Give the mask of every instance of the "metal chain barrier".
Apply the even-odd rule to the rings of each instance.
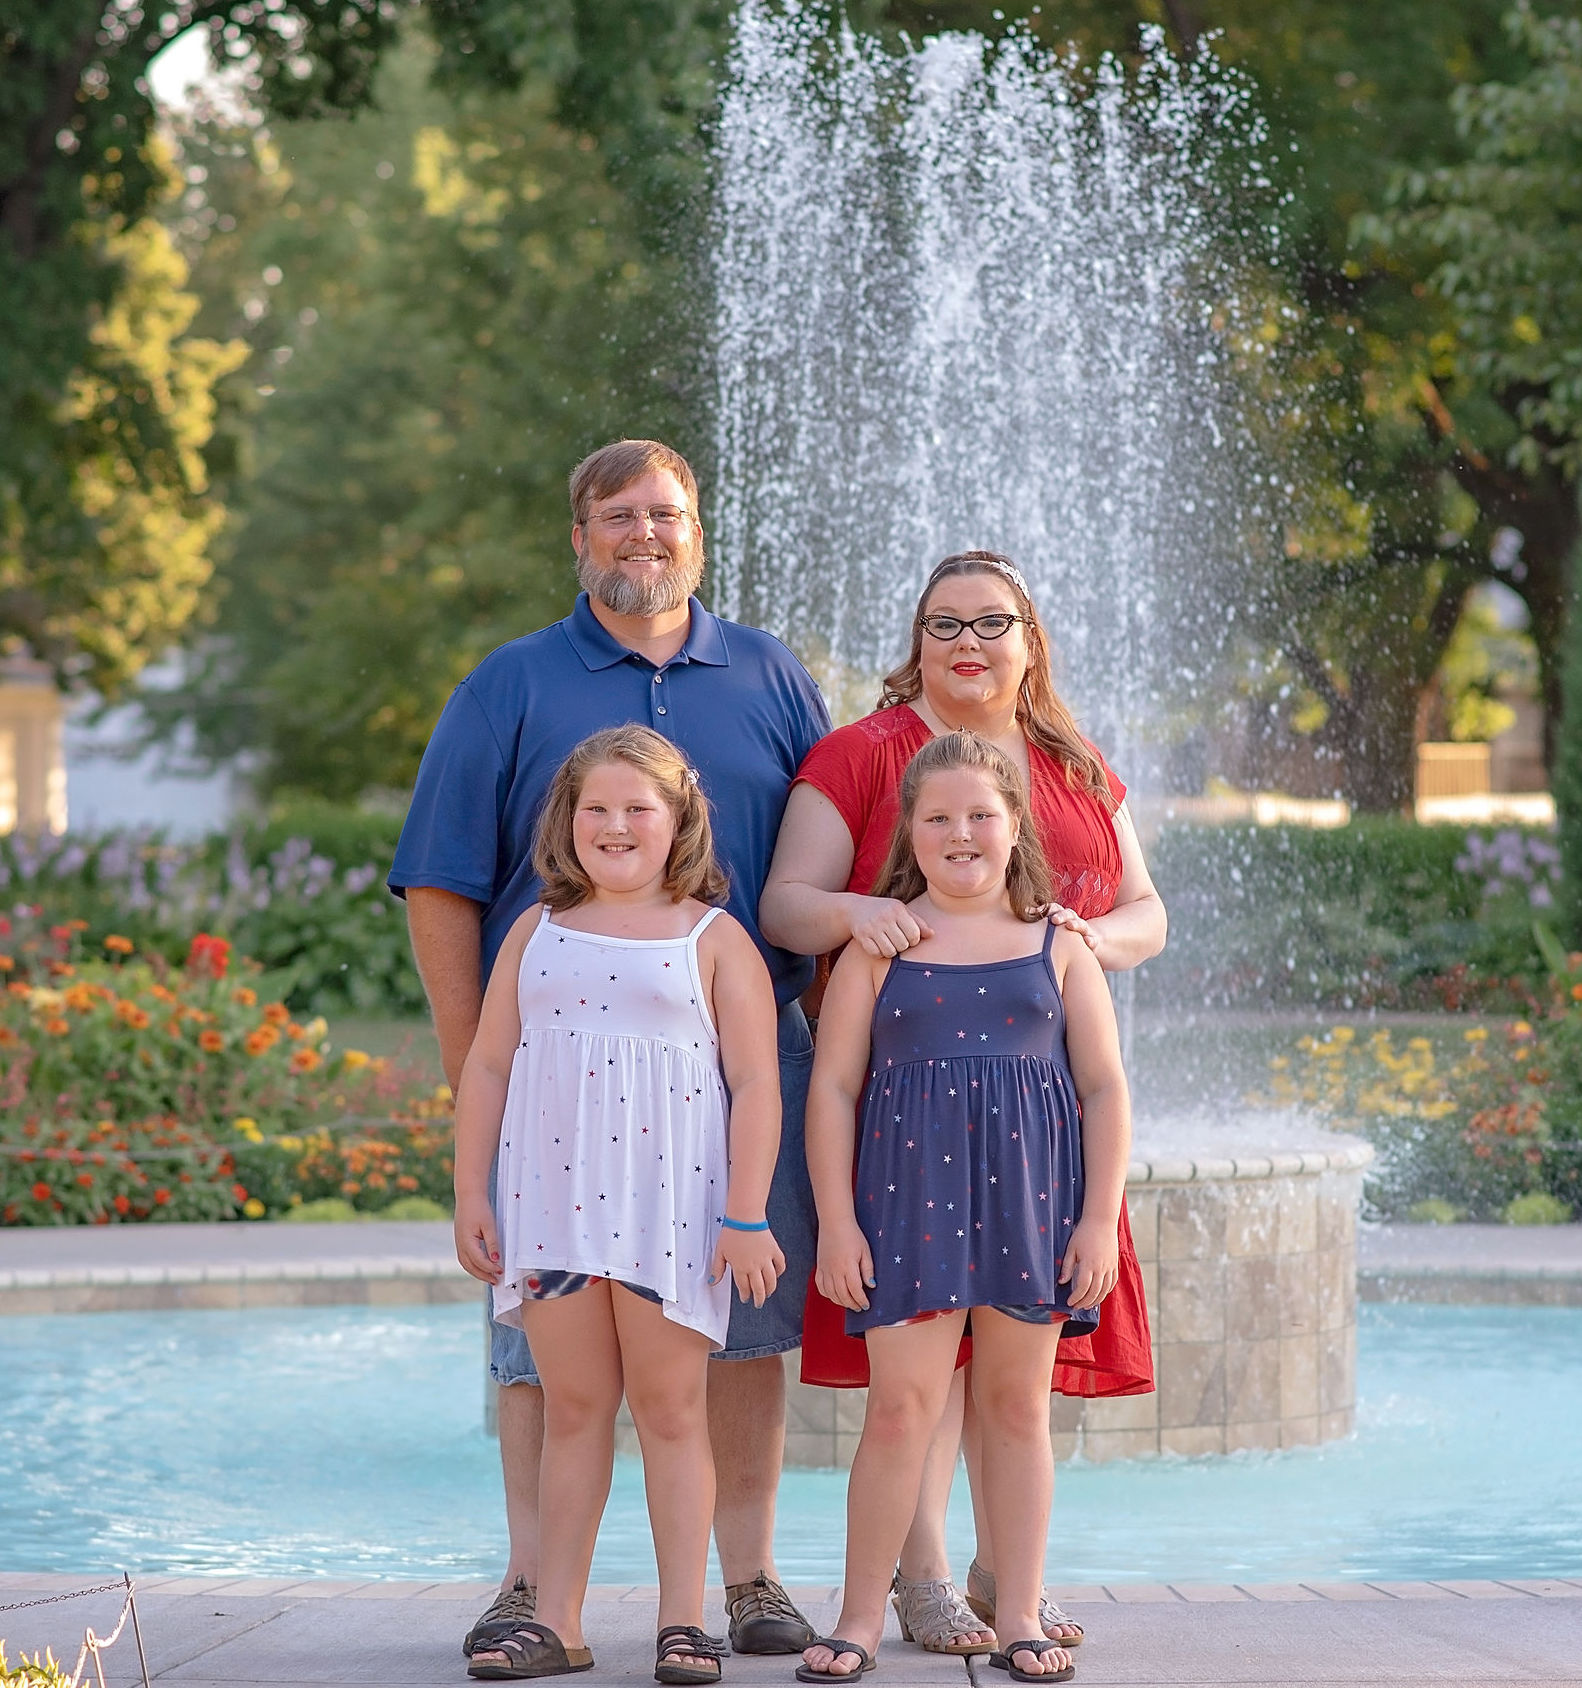
[[[91,1655],[99,1688],[107,1688],[101,1654],[118,1640],[130,1616],[140,1666],[143,1688],[150,1688],[148,1670],[135,1603],[135,1586],[126,1572],[119,1581],[2,1605],[0,1612],[51,1605],[105,1592],[124,1591],[125,1599],[114,1629],[108,1636],[99,1637],[92,1627],[88,1627],[70,1679],[71,1688],[80,1688],[86,1663]]]

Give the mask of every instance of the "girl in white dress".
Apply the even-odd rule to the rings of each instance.
[[[725,1342],[731,1283],[761,1306],[785,1264],[764,1214],[780,1134],[775,1005],[769,974],[749,934],[718,906],[726,883],[713,858],[706,800],[676,747],[649,729],[630,725],[596,734],[574,750],[550,787],[534,846],[542,899],[511,928],[490,977],[478,1031],[461,1075],[456,1111],[455,1230],[460,1264],[494,1288],[494,1317],[525,1329],[545,1390],[545,1438],[541,1471],[542,1560],[535,1619],[472,1655],[469,1674],[487,1678],[550,1675],[592,1668],[581,1611],[612,1467],[614,1422],[624,1391],[639,1436],[660,1587],[657,1682],[710,1684],[720,1677],[720,1648],[700,1628],[715,1482],[706,1418],[706,1357]],[[499,1156],[493,1203],[489,1166]]]

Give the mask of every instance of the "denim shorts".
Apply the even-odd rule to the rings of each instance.
[[[775,1292],[761,1308],[740,1300],[733,1289],[727,1346],[711,1357],[725,1361],[769,1357],[801,1345],[805,1291],[816,1257],[815,1210],[805,1156],[805,1111],[813,1054],[812,1036],[800,1004],[794,1001],[779,1011],[778,1058],[782,1105],[781,1140],[766,1215],[787,1263]],[[500,1385],[540,1382],[524,1332],[490,1319],[490,1377]]]

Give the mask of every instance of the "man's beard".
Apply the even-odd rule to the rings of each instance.
[[[579,587],[614,613],[627,616],[650,617],[671,612],[684,606],[701,582],[704,566],[703,548],[695,543],[674,558],[661,575],[635,579],[625,574],[617,564],[601,570],[585,550],[578,556],[577,575]]]

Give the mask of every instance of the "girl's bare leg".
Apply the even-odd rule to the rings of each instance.
[[[972,1384],[982,1435],[982,1494],[991,1537],[997,1554],[995,1626],[1003,1648],[1018,1640],[1040,1638],[1039,1606],[1053,1484],[1053,1459],[1048,1425],[1049,1381],[1062,1325],[1031,1325],[984,1307],[973,1309],[974,1361]],[[1058,1647],[1041,1656],[1018,1650],[1012,1662],[1024,1672],[1048,1674],[1066,1667],[1070,1657]]]
[[[568,1646],[583,1646],[582,1611],[598,1527],[609,1492],[613,1462],[615,1417],[623,1394],[623,1371],[609,1283],[597,1282],[585,1289],[552,1300],[522,1303],[524,1324],[543,1385],[545,1413],[544,1444],[539,1483],[541,1526],[537,1618]],[[504,1655],[475,1651],[474,1661],[509,1663]]]
[[[853,1461],[848,1490],[846,1564],[842,1606],[834,1633],[862,1645],[871,1655],[878,1646],[894,1569],[915,1512],[929,1440],[943,1410],[965,1316],[955,1312],[920,1324],[871,1330],[867,1334],[870,1382],[863,1432]],[[802,1658],[813,1669],[844,1677],[858,1668],[860,1660],[850,1653],[835,1656],[826,1646],[806,1648]]]
[[[963,1408],[971,1403],[966,1381],[970,1367],[954,1371],[945,1407],[929,1445],[921,1483],[918,1505],[900,1554],[898,1568],[903,1577],[913,1581],[950,1581],[951,1573],[946,1537],[946,1519],[950,1496],[962,1445]],[[982,1626],[955,1631],[954,1641],[989,1643],[995,1632]]]
[[[706,1395],[709,1339],[666,1318],[661,1307],[617,1285],[611,1290],[627,1398],[642,1450],[646,1497],[659,1577],[658,1628],[678,1624],[702,1627],[705,1576],[715,1496],[715,1475],[708,1430]],[[677,1655],[674,1662],[707,1667],[713,1662],[693,1655]]]
[[[969,1489],[973,1507],[975,1531],[975,1558],[980,1568],[994,1577],[996,1568],[995,1547],[983,1501],[982,1440],[981,1425],[972,1394],[970,1382],[971,1365],[966,1371],[969,1379],[963,1415],[962,1450],[967,1469]],[[1056,1641],[1080,1640],[1083,1632],[1080,1625],[1072,1621],[1053,1621],[1043,1626],[1042,1634]]]

